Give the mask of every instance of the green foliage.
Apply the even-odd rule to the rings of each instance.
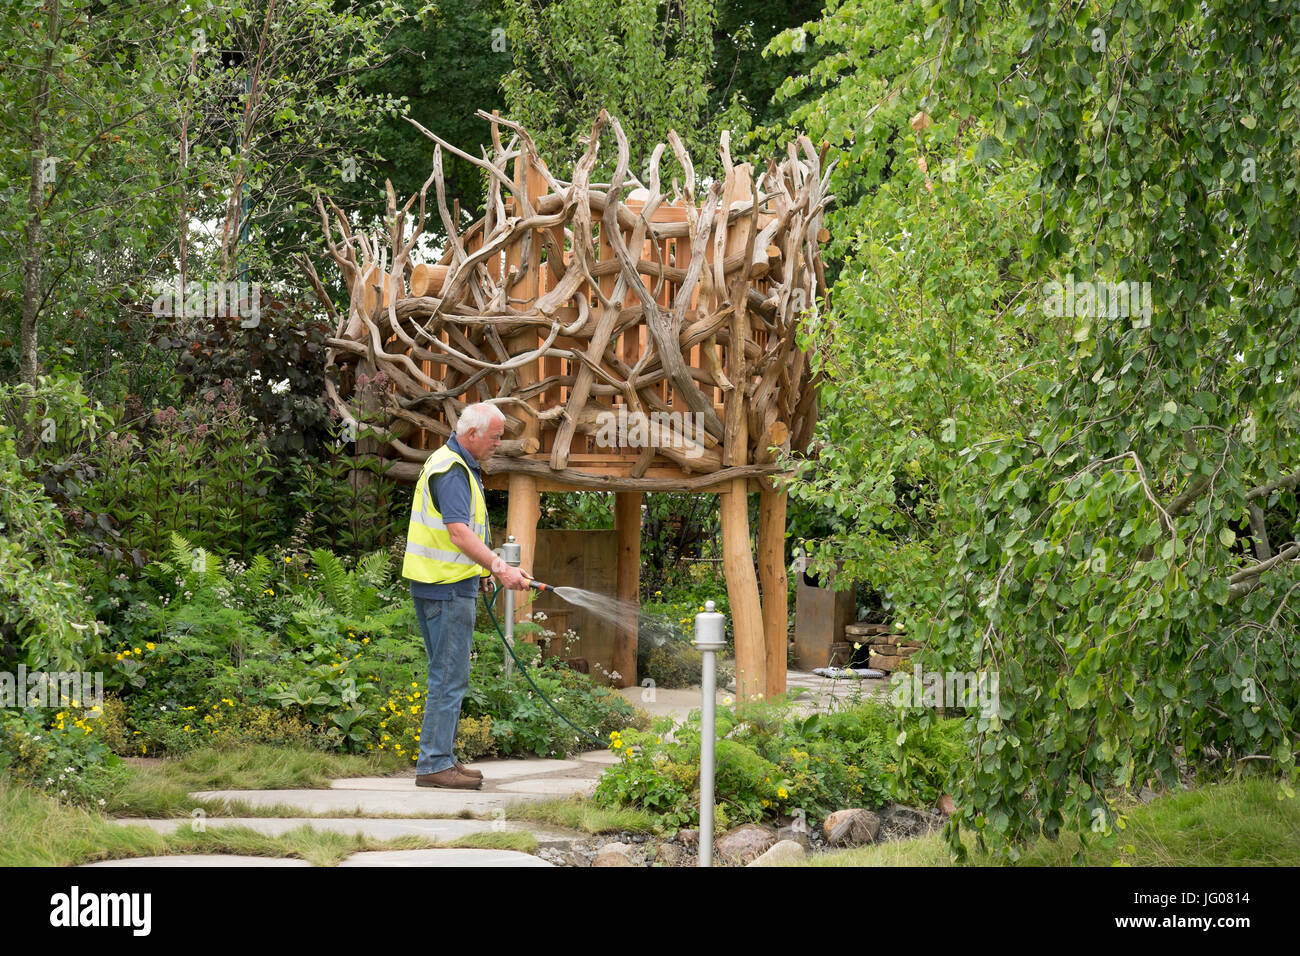
[[[227,746],[240,740],[313,746],[340,752],[393,754],[414,762],[424,710],[427,661],[404,582],[390,579],[391,555],[373,552],[351,568],[329,551],[257,555],[248,565],[210,553],[173,534],[169,558],[150,566],[145,576],[155,593],[132,592],[133,604],[115,616],[120,645],[101,659],[107,689],[120,696],[126,711],[112,720],[114,749],[131,754],[184,753],[206,745]],[[462,756],[568,753],[591,746],[562,723],[531,690],[522,674],[503,677],[499,639],[476,635],[476,662],[458,744]],[[637,723],[636,712],[620,695],[557,663],[535,666],[533,678],[575,724],[602,734]],[[522,644],[520,654],[536,657],[536,647]]]
[[[0,664],[8,667],[22,660],[31,669],[81,670],[81,662],[98,650],[105,628],[96,621],[77,578],[76,551],[66,535],[63,519],[40,483],[26,477],[15,446],[16,423],[10,418],[0,422]],[[40,429],[53,440],[60,430],[93,432],[100,422],[97,410],[91,408],[75,383],[42,381],[40,388],[0,386],[0,409],[14,413],[16,392],[28,395],[30,413],[50,423]]]
[[[1148,782],[1174,783],[1189,772],[1218,773],[1247,757],[1292,775],[1297,744],[1295,562],[1264,562],[1296,537],[1295,287],[1295,169],[1277,160],[1295,149],[1294,101],[1280,91],[1295,51],[1279,52],[1275,37],[1294,26],[1295,6],[1089,4],[1066,13],[1040,4],[899,4],[846,0],[807,29],[830,53],[782,95],[818,93],[791,116],[838,151],[838,210],[826,222],[844,256],[830,319],[806,330],[825,383],[816,464],[801,466],[792,494],[836,511],[839,528],[814,551],[821,570],[834,558],[885,595],[885,609],[928,645],[927,669],[999,671],[1001,708],[966,720],[977,759],[954,776],[953,849],[964,831],[1005,850],[1036,835],[1111,826],[1124,792]],[[1128,312],[1060,296],[1063,283],[1148,285]]]
[[[88,805],[100,804],[125,775],[122,761],[112,753],[105,742],[97,719],[85,709],[69,707],[62,709],[0,709],[0,772],[12,779],[62,800]]]
[[[744,130],[748,117],[736,102],[714,115],[708,113],[717,11],[713,0],[565,0],[541,6],[522,0],[503,0],[508,19],[504,32],[515,68],[501,80],[510,117],[526,125],[553,169],[575,162],[585,149],[595,117],[603,109],[619,120],[628,137],[633,172],[648,183],[648,172],[643,170],[656,144],[667,143],[670,129],[679,133],[699,173],[716,169],[718,136],[720,129]],[[661,167],[664,182],[670,182],[674,161],[670,152]],[[596,171],[607,176],[613,169],[612,153]]]
[[[830,714],[800,715],[789,699],[718,708],[716,796],[726,824],[802,815],[811,823],[835,810],[850,807],[878,807],[891,799],[929,803],[937,797],[935,780],[944,780],[962,751],[960,721],[948,721],[931,733],[897,744],[894,713],[876,702],[858,703]],[[680,726],[665,718],[648,731],[611,734],[611,747],[622,759],[602,776],[594,800],[603,807],[634,807],[653,814],[659,827],[670,830],[698,823],[699,809],[700,716],[697,710]]]

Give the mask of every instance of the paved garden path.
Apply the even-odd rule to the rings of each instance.
[[[519,820],[511,808],[523,803],[591,795],[604,769],[620,759],[607,749],[560,760],[535,758],[477,761],[473,765],[485,775],[481,791],[459,791],[415,787],[414,769],[393,776],[334,779],[328,789],[199,791],[193,797],[238,800],[254,806],[291,808],[301,816],[233,818],[203,817],[203,827],[241,826],[274,836],[308,824],[318,830],[368,835],[379,840],[414,834],[440,844],[483,832],[522,831],[532,832],[540,847],[567,849],[587,835]],[[551,866],[539,857],[516,851],[438,847],[420,850],[359,852],[347,858],[341,866]],[[883,693],[885,681],[831,680],[791,670],[788,685],[807,689],[801,705],[806,710],[825,710],[837,701]],[[171,855],[108,861],[90,865],[122,867],[249,866],[308,866],[304,860],[224,855]],[[701,702],[700,689],[627,688],[621,692],[629,701],[656,716],[668,715],[680,720]],[[123,826],[146,826],[164,834],[195,823],[192,818],[152,819],[119,819]],[[719,704],[732,696],[725,690],[717,692]]]

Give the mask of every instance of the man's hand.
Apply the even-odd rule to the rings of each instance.
[[[527,590],[531,577],[518,568],[502,564],[494,573],[503,586],[513,590]]]

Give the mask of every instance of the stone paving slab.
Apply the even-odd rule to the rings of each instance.
[[[590,795],[595,789],[597,780],[571,777],[555,777],[553,778],[532,778],[498,784],[497,791],[527,794],[534,796],[545,794],[560,797],[574,795]]]
[[[150,868],[167,867],[311,867],[310,863],[302,859],[214,854],[208,855],[184,855],[139,857],[96,862],[81,866],[98,868],[145,867]]]
[[[197,799],[237,800],[249,805],[263,807],[282,805],[310,814],[345,814],[354,813],[403,816],[455,816],[464,811],[487,816],[514,803],[555,799],[553,793],[539,793],[443,790],[428,788],[416,788],[412,780],[404,788],[386,790],[307,789],[267,790],[228,790],[200,791],[190,794]]]
[[[367,851],[354,854],[340,863],[340,867],[550,867],[554,865],[533,855],[516,851],[448,848],[440,849],[397,851]]]
[[[617,754],[607,749],[606,750],[592,751],[585,752],[577,756],[577,760],[585,764],[597,764],[602,766],[602,773],[605,766],[614,765],[620,763],[622,758]]]
[[[533,833],[540,847],[569,848],[576,840],[585,839],[582,835],[505,820],[420,819],[344,818],[290,818],[258,817],[248,818],[206,817],[203,822],[207,828],[240,826],[271,836],[277,836],[308,825],[315,830],[364,835],[383,840],[414,834],[441,842],[450,842],[467,835],[493,830]],[[151,819],[120,818],[114,821],[120,825],[146,827],[160,833],[169,834],[194,822],[189,818]]]
[[[528,760],[483,761],[472,765],[484,774],[484,787],[490,790],[496,785],[534,777],[547,777],[571,773],[583,776],[598,776],[602,768],[594,770],[590,763],[577,760],[547,760],[535,758]],[[338,790],[392,791],[408,791],[416,789],[415,782],[416,773],[408,771],[396,776],[339,778],[331,781],[331,788]]]

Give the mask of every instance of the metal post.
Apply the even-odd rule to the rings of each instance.
[[[514,613],[514,590],[507,588],[505,592],[505,621],[504,630],[506,643],[512,651],[514,647],[514,630],[515,626]],[[510,535],[501,549],[501,555],[506,564],[517,568],[521,562],[521,548],[514,535]],[[505,677],[509,678],[513,674],[514,664],[513,657],[508,652],[505,656],[503,672]]]
[[[716,669],[715,653],[725,646],[725,616],[717,612],[715,601],[708,600],[704,611],[696,615],[694,644],[702,653],[702,709],[701,730],[699,867],[712,866],[714,805],[716,722]]]

